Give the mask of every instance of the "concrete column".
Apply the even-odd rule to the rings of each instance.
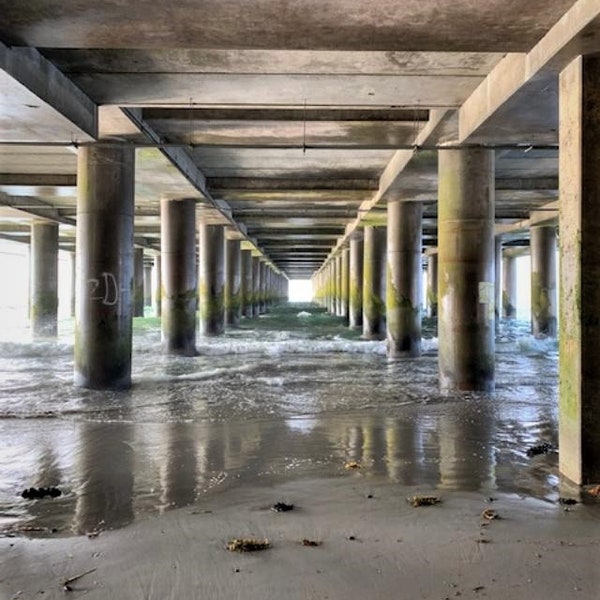
[[[516,318],[517,286],[516,260],[514,256],[504,254],[503,258],[502,273],[502,313],[504,318],[511,319]]]
[[[537,226],[530,229],[531,267],[531,306],[532,332],[535,337],[555,337],[557,332],[557,296],[556,273],[556,231],[554,226],[548,227]]]
[[[360,329],[362,326],[362,315],[363,307],[362,303],[363,269],[363,239],[362,234],[355,233],[350,240],[349,275],[349,326],[354,329]]]
[[[395,200],[388,202],[387,211],[387,280],[386,303],[387,327],[387,356],[421,356],[421,294],[422,260],[422,205],[417,202],[406,202]]]
[[[224,304],[224,227],[219,225],[200,223],[200,252],[199,269],[200,275],[199,279],[200,299],[200,330],[203,335],[208,336],[222,335],[224,328],[225,317]]]
[[[76,252],[69,252],[71,272],[70,289],[70,316],[75,318],[76,304],[76,276],[77,271]]]
[[[77,250],[77,289],[74,360],[74,383],[79,386],[100,389],[128,388],[131,384],[131,369],[133,282],[134,167],[135,154],[132,147],[94,145],[79,148],[77,179],[78,188],[76,244]]]
[[[144,306],[152,306],[152,265],[149,263],[144,263]]]
[[[55,337],[57,333],[58,293],[58,235],[59,231],[58,224],[47,221],[34,221],[31,226],[30,314],[33,337]]]
[[[225,317],[225,325],[238,326],[240,321],[241,313],[241,245],[240,240],[229,239],[225,241],[225,282],[224,295]]]
[[[253,284],[252,295],[252,313],[254,317],[260,314],[260,258],[257,256],[252,256],[252,280]]]
[[[340,317],[341,315],[347,322],[349,318],[349,248],[345,248],[341,250],[340,262],[341,278],[341,292]]]
[[[251,250],[241,250],[241,287],[240,294],[242,301],[242,315],[245,317],[252,317],[252,304],[253,300],[252,296],[253,290],[252,254]]]
[[[134,250],[134,302],[133,317],[143,317],[144,313],[144,276],[143,249],[135,247]]]
[[[438,280],[439,302],[439,319],[438,324],[440,385],[443,390],[472,390],[493,391],[494,385],[494,152],[477,148],[473,149],[443,150],[438,153],[439,179],[438,228],[439,269]]]
[[[162,315],[161,324],[163,345],[167,353],[172,354],[192,356],[196,353],[196,317],[198,278],[196,267],[196,201],[192,198],[184,199],[161,199],[161,257],[162,291],[161,295]]]
[[[500,321],[502,314],[502,241],[501,237],[496,237],[494,244],[494,264],[495,270],[494,285],[495,283],[494,292],[494,303],[495,325],[496,330],[499,330]]]
[[[383,339],[385,335],[385,306],[386,240],[386,228],[379,228],[367,225],[364,230],[363,291],[363,336],[367,339]]]
[[[597,483],[600,479],[600,351],[600,234],[600,169],[600,112],[597,100],[600,96],[600,59],[596,56],[577,57],[560,73],[559,88],[559,198],[560,259],[559,378],[559,470],[576,484]]]
[[[266,301],[267,270],[266,262],[260,261],[259,264],[259,277],[260,275],[259,284],[259,314],[263,314],[267,312]]]
[[[161,255],[154,258],[153,269],[153,302],[154,312],[156,317],[161,317],[162,313],[162,274],[161,263],[162,259]]]
[[[430,318],[436,318],[438,315],[438,256],[437,252],[433,252],[427,255],[427,316]]]

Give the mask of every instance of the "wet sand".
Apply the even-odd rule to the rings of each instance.
[[[295,480],[271,486],[242,485],[227,493],[203,497],[199,502],[90,538],[83,536],[53,539],[51,534],[37,540],[20,537],[0,539],[0,599],[66,598],[163,599],[380,599],[388,598],[439,600],[447,598],[469,598],[565,600],[571,598],[595,600],[600,596],[600,509],[597,503],[568,506],[511,494],[494,494],[494,502],[480,492],[445,491],[394,484],[383,478],[369,477],[360,472],[344,472],[335,478]],[[268,538],[272,548],[261,552],[237,553],[226,550],[228,540],[238,537]],[[405,499],[415,494],[436,494],[443,499],[439,505],[414,508]],[[94,572],[71,584],[73,592],[64,592],[60,581],[93,568]],[[295,504],[295,510],[279,514],[269,509],[278,500]],[[491,507],[499,516],[489,522],[480,514]],[[322,542],[318,547],[302,546],[303,538]]]

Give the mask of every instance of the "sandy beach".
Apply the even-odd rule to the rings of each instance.
[[[429,490],[392,484],[384,480],[353,472],[326,479],[297,480],[274,486],[236,488],[234,493],[205,498],[199,503],[142,520],[120,530],[102,531],[96,538],[87,536],[28,539],[22,536],[0,539],[0,598],[8,600],[70,598],[169,599],[380,599],[389,598],[439,600],[461,597],[465,598],[565,600],[569,598],[596,599],[600,593],[600,506],[594,502],[569,506],[506,494],[494,494],[493,501],[480,493]],[[272,546],[267,550],[249,553],[229,552],[226,548],[229,539],[242,537],[267,538]],[[436,494],[443,501],[433,506],[413,507],[405,499],[416,494]],[[276,513],[270,508],[278,500],[294,504],[294,511]],[[62,581],[91,569],[96,570],[70,584],[73,591],[63,591]],[[498,517],[490,520],[481,516],[484,510],[492,509]],[[317,548],[302,545],[304,538],[321,543]]]

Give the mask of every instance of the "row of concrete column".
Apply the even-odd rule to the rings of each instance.
[[[482,149],[444,151],[439,153],[438,248],[427,255],[428,285],[428,316],[439,317],[439,366],[441,387],[447,389],[492,390],[494,385],[494,343],[495,325],[503,307],[505,317],[515,317],[516,278],[513,255],[506,254],[502,281],[502,242],[494,237],[494,176],[493,153]],[[421,355],[422,263],[422,206],[419,202],[388,201],[386,227],[366,226],[350,238],[349,244],[328,261],[315,277],[315,297],[335,315],[346,318],[351,328],[361,328],[365,339],[387,339],[387,353],[393,357]],[[532,330],[535,336],[556,336],[556,278],[555,273],[556,231],[554,226],[536,226],[531,229],[532,280]],[[503,280],[505,292],[501,294]]]
[[[126,388],[131,384],[132,317],[143,315],[144,305],[148,304],[151,274],[144,264],[143,249],[134,247],[134,152],[132,148],[96,145],[80,149],[78,155],[78,191],[75,281],[75,383],[80,386],[103,389]],[[155,260],[155,279],[159,282],[160,294],[159,310],[165,350],[170,353],[190,355],[195,353],[197,309],[200,313],[200,333],[211,337],[223,333],[225,326],[237,326],[242,315],[248,317],[264,313],[273,302],[287,297],[287,280],[249,250],[242,250],[240,239],[227,239],[224,225],[196,222],[196,203],[194,199],[170,200],[161,201],[161,260]],[[58,225],[42,221],[33,223],[31,244],[32,268],[30,309],[33,333],[37,336],[56,335],[58,292]],[[199,237],[199,261],[196,255],[196,238]]]

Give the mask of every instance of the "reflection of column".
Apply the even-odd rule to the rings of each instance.
[[[58,249],[59,231],[58,224],[45,221],[34,221],[31,226],[31,244],[30,313],[32,330],[34,337],[55,337],[57,333],[58,289]]]
[[[530,229],[531,263],[531,304],[532,332],[535,337],[556,336],[557,330],[557,297],[556,274],[556,227],[543,227],[537,226]]]
[[[368,419],[362,424],[363,440],[363,448],[362,450],[363,460],[371,473],[382,473],[384,469],[383,464],[383,460],[385,456],[385,448],[384,429],[373,419]]]
[[[177,422],[165,424],[166,432],[168,438],[164,468],[161,476],[162,492],[161,500],[164,508],[174,508],[192,504],[196,498],[197,472],[196,442],[198,425],[194,423],[186,423]]]
[[[493,488],[495,484],[495,467],[492,437],[491,413],[485,410],[478,411],[475,418],[465,415],[440,417],[437,428],[439,436],[439,455],[440,487],[445,489],[460,490],[479,490],[483,488]]]
[[[81,452],[78,462],[79,474],[79,485],[77,491],[77,501],[73,527],[77,533],[82,534],[100,528],[112,529],[122,527],[133,521],[134,517],[133,504],[134,486],[133,468],[134,460],[132,446],[134,434],[134,425],[127,423],[116,423],[89,422],[81,424]]]
[[[76,243],[77,247],[77,292],[75,334],[75,385],[99,389],[126,388],[131,385],[133,246],[134,182],[134,147],[93,145],[78,148],[78,187]]]
[[[443,390],[494,390],[494,348],[495,335],[494,324],[494,152],[486,149],[470,148],[445,150],[438,155],[439,182],[438,221],[439,360],[440,384]]]
[[[415,420],[406,420],[387,419],[385,427],[385,459],[389,478],[404,485],[413,485],[420,482],[418,454],[420,446]]]
[[[202,334],[208,336],[221,335],[224,329],[224,226],[200,223],[200,263],[199,267],[200,273],[199,281],[200,297],[200,329]]]

